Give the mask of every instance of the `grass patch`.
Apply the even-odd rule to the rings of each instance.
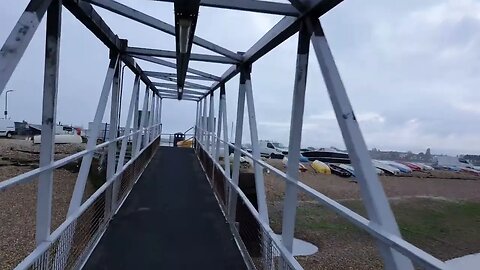
[[[441,259],[446,260],[472,253],[480,252],[480,203],[468,202],[455,202],[427,199],[411,199],[407,200],[392,201],[391,205],[394,212],[403,237],[412,244]],[[324,207],[314,203],[303,203],[297,208],[296,235],[318,245],[323,245],[326,238],[339,240],[349,245],[350,241],[354,246],[360,239],[368,244],[374,245],[372,238],[365,232],[359,229],[341,217]],[[272,221],[272,227],[276,232],[281,232],[281,206],[272,208],[277,209],[271,213]],[[367,216],[361,201],[347,201],[344,205],[362,215]]]

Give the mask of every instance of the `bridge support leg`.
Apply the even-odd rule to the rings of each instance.
[[[238,97],[237,106],[236,121],[235,140],[235,147],[241,148],[242,143],[243,129],[244,112],[245,106],[245,75],[242,71],[240,74],[240,80]],[[239,149],[235,148],[234,151],[234,155],[232,177],[232,183],[237,186],[239,182],[240,166],[240,161],[241,153]],[[230,189],[228,202],[229,210],[229,217],[232,223],[236,221],[236,207],[238,194],[232,189]]]
[[[61,17],[62,5],[61,0],[54,0],[48,8],[45,58],[44,85],[42,112],[42,124],[39,167],[49,166],[54,161],[54,156],[56,121],[57,95],[58,91],[59,58],[60,48],[61,22]],[[51,227],[52,192],[53,186],[53,171],[50,170],[40,174],[38,183],[36,221],[36,242],[37,246],[48,239],[50,235]]]
[[[45,13],[52,2],[52,0],[31,0],[0,50],[0,96],[4,90],[6,85],[23,55],[39,25]]]
[[[289,143],[287,170],[287,175],[293,179],[298,180],[299,172],[298,168],[299,164],[304,109],[306,85],[308,68],[309,44],[311,34],[303,23],[299,32],[295,80],[292,103]],[[286,188],[283,209],[282,232],[282,243],[290,253],[293,249],[293,242],[295,227],[295,222],[297,203],[297,188],[293,183],[286,181]]]
[[[109,127],[108,140],[110,141],[114,140],[117,136],[118,132],[119,118],[120,98],[121,78],[121,62],[117,66],[113,81],[112,89]],[[107,181],[115,181],[111,178],[114,176],[116,169],[116,157],[118,149],[116,142],[108,145],[107,165],[106,176]],[[116,204],[115,200],[116,196],[113,192],[113,187],[110,187],[106,192],[105,215],[108,216],[113,212]]]
[[[214,160],[213,169],[215,169],[215,163],[219,163],[220,149],[220,144],[222,129],[223,108],[224,104],[223,105],[222,99],[224,98],[225,92],[224,86],[222,85],[220,90],[219,101],[218,113],[217,120],[217,125],[216,132],[213,132],[213,134],[216,134],[215,146],[214,151],[215,149],[214,156],[213,154]]]
[[[163,99],[161,98],[159,98],[159,110],[158,108],[159,116],[158,122],[159,126],[159,136],[162,132],[162,103]]]
[[[146,127],[148,127],[148,129],[146,131],[146,142],[144,147],[146,147],[150,142],[153,136],[151,126],[153,125],[155,108],[155,100],[156,94],[152,92],[152,95],[150,103],[150,110],[148,115],[149,117]]]
[[[339,125],[353,166],[359,183],[362,197],[368,216],[372,222],[377,224],[384,230],[397,236],[401,237],[400,232],[388,200],[374,168],[366,145],[362,135],[344,86],[319,20],[317,19],[307,20],[308,27],[313,33],[311,40],[313,45],[336,116]],[[409,259],[385,244],[378,242],[380,252],[383,258],[386,269],[402,269],[412,270],[413,266]]]

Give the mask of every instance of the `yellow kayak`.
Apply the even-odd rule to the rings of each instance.
[[[320,161],[316,160],[311,163],[311,167],[316,171],[314,172],[325,174],[331,174],[331,171],[328,165]]]

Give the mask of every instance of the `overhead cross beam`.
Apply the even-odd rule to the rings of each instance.
[[[201,6],[211,7],[225,9],[238,10],[254,12],[271,14],[275,15],[296,16],[301,15],[296,8],[289,4],[264,1],[240,0],[231,1],[217,0],[201,0],[200,3]],[[169,2],[173,3],[175,0],[153,0],[160,2]]]
[[[243,61],[242,65],[248,66],[269,52],[294,34],[299,30],[300,24],[306,17],[317,18],[329,11],[344,0],[311,0],[309,1],[302,1],[304,12],[297,17],[291,17],[285,16],[251,47],[248,51],[243,54]],[[240,72],[238,65],[233,65],[222,75],[221,80],[211,85],[211,92],[212,92],[219,88],[221,84],[226,82],[232,78]],[[207,93],[204,97],[208,95]]]
[[[99,14],[95,11],[91,5],[81,0],[63,0],[63,5],[81,22],[99,39],[112,51],[119,53],[123,51],[126,46],[126,42],[117,37],[103,20]],[[157,90],[148,77],[144,73],[140,67],[131,56],[121,54],[121,59],[135,74],[139,75],[142,81],[151,88],[152,91],[157,92]]]
[[[176,77],[176,73],[159,72],[151,71],[144,71],[145,74],[150,77],[159,78],[174,78]],[[214,79],[208,78],[201,76],[191,75],[187,74],[186,77],[186,79],[198,80],[209,81],[217,81]],[[220,79],[219,77],[218,81]]]
[[[169,58],[173,58],[175,59],[177,55],[174,51],[146,48],[130,47],[125,48],[125,53],[132,55],[139,55],[159,57]],[[215,63],[226,64],[235,64],[239,63],[239,61],[226,57],[222,56],[202,54],[190,53],[190,61],[199,61]]]
[[[199,85],[195,84],[191,85],[193,83],[185,82],[185,87],[192,89],[205,90],[209,90],[211,89],[207,86]],[[177,85],[175,84],[169,83],[165,83],[153,82],[153,85],[160,87],[172,89],[177,89]]]
[[[134,55],[135,58],[140,59],[146,61],[175,69],[177,68],[177,64],[162,59],[154,58],[156,57],[146,56]],[[188,67],[187,72],[201,76],[215,81],[219,81],[222,79],[219,77],[193,68],[189,68]]]
[[[201,89],[210,90],[210,87],[204,85],[191,82],[189,82],[185,81],[184,84],[185,87],[195,88],[197,89]],[[159,79],[176,83],[179,81],[175,78],[169,77],[159,77]]]
[[[103,8],[110,11],[151,27],[171,35],[175,35],[175,27],[171,25],[153,17],[132,8],[112,0],[81,0]],[[196,36],[194,36],[192,42],[197,45],[214,52],[236,60],[241,62],[242,58],[239,55],[227,49],[206,40]],[[74,0],[78,2],[80,0]]]
[[[204,92],[197,91],[193,90],[185,89],[183,90],[184,94],[189,94],[194,95],[200,97],[204,95],[206,93]],[[161,93],[164,93],[177,94],[177,92],[173,90],[169,89],[159,89],[160,94]]]

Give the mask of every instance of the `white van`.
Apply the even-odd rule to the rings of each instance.
[[[15,126],[14,121],[6,119],[0,119],[0,136],[6,137],[8,138],[12,138],[12,137],[15,133]]]
[[[260,152],[262,156],[267,157],[278,158],[282,158],[288,154],[288,148],[280,143],[278,142],[266,140],[260,140],[259,143]]]

